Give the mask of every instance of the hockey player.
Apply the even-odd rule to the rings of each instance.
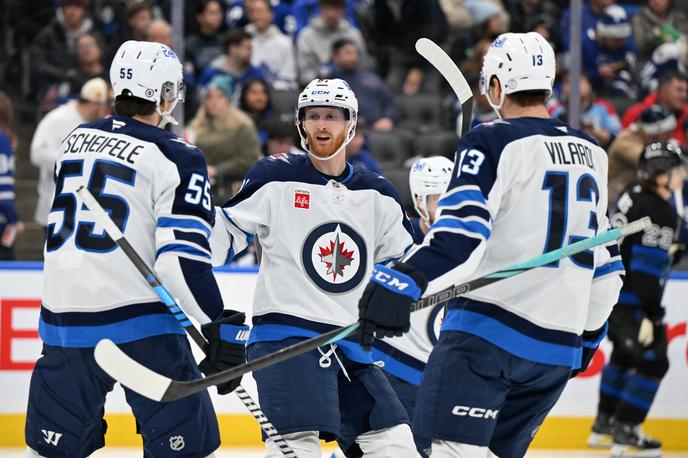
[[[398,258],[412,245],[412,229],[404,214],[398,193],[386,179],[365,169],[353,167],[346,162],[343,151],[355,133],[358,105],[354,94],[342,79],[320,80],[315,79],[299,95],[296,112],[296,124],[306,155],[280,154],[258,161],[247,174],[240,192],[219,212],[226,228],[217,228],[213,234],[213,253],[220,251],[222,233],[234,253],[242,251],[252,233],[257,235],[262,247],[262,257],[253,307],[253,326],[247,348],[248,359],[252,360],[356,319],[356,304],[375,263]],[[330,440],[337,438],[341,449],[349,456],[392,457],[415,457],[415,449],[407,415],[380,368],[372,364],[371,356],[352,340],[345,340],[334,346],[304,354],[255,373],[261,408],[300,458],[321,457],[319,438]],[[266,443],[268,457],[279,457],[282,453],[269,438]]]
[[[639,161],[639,183],[628,188],[617,201],[618,212],[612,216],[613,225],[620,224],[649,215],[654,225],[644,232],[625,237],[620,248],[626,275],[618,302],[609,319],[609,337],[614,345],[610,360],[603,370],[600,387],[600,398],[597,417],[588,444],[594,447],[612,447],[612,457],[630,456],[659,457],[661,453],[661,443],[644,435],[640,428],[650,408],[660,383],[668,368],[666,328],[663,321],[664,311],[661,302],[665,278],[671,266],[671,249],[681,220],[670,203],[674,191],[682,188],[685,176],[684,161],[679,147],[671,143],[651,143],[645,149]]]
[[[150,368],[171,377],[187,380],[201,376],[192,355],[185,332],[116,244],[94,223],[91,214],[76,197],[75,190],[85,184],[146,262],[156,271],[187,314],[199,321],[210,347],[209,356],[200,364],[206,375],[244,362],[244,343],[224,337],[248,328],[243,325],[243,314],[223,310],[223,302],[211,270],[209,240],[214,217],[206,164],[202,152],[162,128],[173,119],[169,113],[184,96],[182,66],[172,49],[158,43],[127,41],[119,48],[109,71],[115,97],[115,116],[79,126],[64,139],[56,166],[56,189],[49,218],[45,250],[44,283],[39,329],[44,349],[32,373],[25,433],[30,456],[87,456],[103,445],[107,425],[103,417],[105,400],[115,383],[95,362],[92,350],[101,338],[112,339],[125,353]],[[145,456],[211,456],[220,443],[218,424],[207,392],[168,403],[158,404],[125,388],[126,399],[136,418],[142,436]],[[235,389],[237,381],[218,387],[221,394]]]
[[[362,345],[371,345],[374,336],[388,336],[405,331],[409,325],[409,306],[428,281],[427,294],[435,293],[454,284],[482,276],[607,229],[606,154],[590,137],[548,116],[544,102],[550,94],[555,73],[554,51],[543,37],[533,32],[524,34],[506,33],[495,39],[483,60],[481,90],[502,120],[475,127],[459,141],[451,184],[439,202],[437,219],[421,244],[392,266],[378,266],[359,303]],[[414,415],[414,432],[432,438],[432,457],[485,457],[490,450],[500,457],[524,456],[537,430],[563,390],[570,376],[585,368],[606,329],[605,323],[620,290],[622,265],[614,256],[619,250],[614,242],[483,288],[448,303],[439,338],[425,368]]]
[[[410,419],[412,419],[421,378],[430,353],[437,340],[438,325],[443,315],[444,304],[439,304],[433,308],[427,308],[413,314],[411,318],[411,327],[409,333],[403,336],[384,340],[376,339],[373,348],[373,360],[383,362],[382,367],[394,390],[405,407]],[[434,221],[440,195],[446,190],[451,178],[453,162],[441,155],[416,160],[410,170],[409,181],[414,207],[420,217],[410,220],[414,230],[415,242],[420,244]],[[423,456],[427,456],[427,450],[430,446],[430,442],[414,434],[417,449]]]

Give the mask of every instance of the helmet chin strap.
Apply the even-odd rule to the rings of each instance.
[[[504,101],[505,94],[504,90],[500,91],[500,98],[499,103],[498,105],[493,102],[490,96],[490,93],[489,89],[485,95],[485,96],[488,102],[488,103],[496,114],[499,119],[500,120],[504,119],[503,118],[499,110],[502,108]]]
[[[156,127],[158,127],[162,129],[166,127],[167,124],[171,124],[175,126],[179,125],[178,121],[171,115],[172,112],[177,105],[178,99],[175,99],[168,110],[164,112],[161,112],[160,107],[160,103],[158,103],[156,107],[156,111],[161,117]]]

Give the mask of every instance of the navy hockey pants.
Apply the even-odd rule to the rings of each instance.
[[[505,351],[476,336],[458,331],[443,331],[429,358],[420,387],[413,423],[414,432],[423,437],[488,447],[501,458],[523,457],[541,424],[562,393],[571,373],[571,368],[539,363],[523,359]]]
[[[341,351],[337,350],[339,357],[346,369],[351,381],[347,380],[333,355],[329,367],[320,367],[321,354],[314,350],[258,371],[253,374],[257,384],[260,404],[262,409],[278,431],[283,434],[305,431],[320,431],[320,438],[329,441],[336,439],[340,447],[348,457],[362,456],[360,450],[354,441],[359,435],[369,431],[382,429],[409,422],[403,406],[380,368],[371,364],[361,364],[348,359]],[[247,356],[249,361],[273,352],[303,340],[303,338],[290,338],[280,341],[254,343],[248,347]]]
[[[27,445],[43,456],[50,458],[67,456],[84,457],[104,446],[104,437],[107,425],[103,418],[106,394],[113,389],[115,382],[95,362],[92,348],[67,348],[44,345],[42,355],[36,363],[31,379],[25,434]],[[146,457],[205,457],[219,447],[220,440],[217,421],[209,395],[204,392],[167,403],[160,403],[149,400],[125,388],[126,398],[140,427]],[[181,380],[188,380],[201,377],[185,335],[161,335],[119,345],[126,354],[147,367],[166,376]]]

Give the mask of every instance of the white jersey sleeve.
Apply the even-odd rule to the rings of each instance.
[[[595,247],[595,259],[596,263],[593,278],[590,295],[590,301],[587,318],[584,327],[584,331],[594,331],[601,328],[611,313],[612,309],[617,302],[621,288],[623,284],[621,277],[624,273],[624,269],[617,242],[613,241],[603,246]],[[602,227],[610,228],[605,215],[605,223]]]

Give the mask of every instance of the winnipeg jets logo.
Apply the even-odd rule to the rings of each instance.
[[[115,130],[125,126],[126,125],[125,122],[114,119],[112,121],[112,130]]]
[[[45,441],[49,444],[54,445],[52,446],[57,446],[60,439],[63,435],[62,433],[56,433],[52,431],[48,431],[44,429],[41,430]]]
[[[340,242],[340,237],[341,233],[338,226],[335,237],[334,241],[330,241],[329,247],[320,247],[320,255],[321,261],[327,266],[327,275],[332,275],[332,280],[336,281],[338,275],[343,278],[345,268],[351,265],[353,258],[353,250],[346,250],[344,246],[344,242]]]
[[[316,227],[307,235],[302,248],[302,262],[304,270],[311,281],[320,289],[328,293],[345,293],[357,287],[364,280],[367,262],[367,250],[363,237],[353,228],[342,222],[329,222]]]

